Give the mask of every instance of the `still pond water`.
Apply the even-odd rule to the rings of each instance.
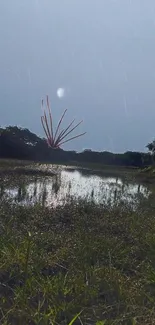
[[[0,198],[8,198],[17,203],[22,205],[27,204],[29,205],[39,203],[45,206],[53,206],[62,205],[72,200],[86,199],[88,201],[92,201],[98,204],[107,204],[109,203],[113,204],[121,201],[135,204],[139,198],[146,197],[149,195],[149,189],[146,187],[137,183],[133,180],[128,181],[120,177],[103,175],[97,175],[84,171],[61,168],[55,176],[26,176],[22,175],[20,176],[15,174],[12,177],[6,174],[0,181]]]

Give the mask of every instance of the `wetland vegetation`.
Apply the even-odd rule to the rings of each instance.
[[[81,325],[134,325],[155,324],[155,213],[154,156],[146,153],[127,152],[123,154],[113,154],[109,152],[93,152],[87,149],[80,153],[49,149],[44,141],[28,130],[15,127],[9,127],[0,131],[0,280],[0,323],[4,325],[66,325],[70,324]],[[150,144],[148,149],[154,154],[154,147]]]
[[[34,325],[59,324],[66,325],[74,320],[74,324],[110,324],[141,324],[154,324],[155,318],[155,219],[154,189],[153,184],[145,184],[134,176],[135,174],[127,171],[110,174],[110,170],[100,174],[84,169],[83,170],[64,166],[46,165],[10,160],[1,160],[0,165],[0,261],[0,322],[7,325],[11,324]]]

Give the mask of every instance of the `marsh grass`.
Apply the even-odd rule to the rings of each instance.
[[[58,169],[57,165],[45,164],[38,163],[27,161],[14,160],[0,159],[0,176],[6,175],[6,173],[11,176],[17,175],[22,176],[26,175],[33,176],[51,176],[55,175]]]
[[[149,200],[142,200],[134,211],[129,204],[120,203],[116,206],[97,206],[93,203],[88,203],[84,201],[72,202],[60,207],[50,209],[39,205],[23,207],[1,199],[0,210],[0,323],[9,325],[58,324],[62,325],[75,324],[95,324],[102,325],[121,324],[125,325],[144,324],[155,324],[155,211],[153,205],[153,196]]]
[[[0,162],[0,168],[5,167],[14,167],[21,166],[25,166],[30,164],[30,161],[23,160],[11,159],[2,159],[1,157]]]
[[[88,163],[83,162],[81,163],[74,161],[72,162],[68,162],[63,164],[57,163],[52,164],[51,162],[45,162],[45,164],[48,168],[48,166],[53,166],[55,169],[56,165],[60,167],[65,165],[66,169],[73,170],[79,170],[88,173],[86,174],[91,173],[92,175],[93,171],[96,174],[102,175],[103,173],[112,176],[119,176],[117,175],[126,176],[133,176],[137,173],[138,169],[139,168],[133,167],[118,166],[112,165],[108,165],[93,163]],[[0,159],[0,172],[3,170],[7,171],[12,168],[23,168],[23,170],[29,166],[33,167],[34,172],[38,166],[43,164],[43,162],[37,163],[33,161],[22,160],[10,159]]]

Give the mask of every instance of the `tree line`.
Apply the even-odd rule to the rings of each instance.
[[[30,160],[43,162],[60,163],[91,163],[109,165],[132,167],[144,167],[152,165],[154,157],[155,149],[155,141],[147,145],[149,152],[147,153],[135,152],[129,151],[122,153],[117,154],[106,151],[100,152],[89,150],[85,150],[79,154],[75,151],[66,151],[62,149],[52,149],[48,147],[45,139],[39,137],[35,134],[31,132],[27,129],[18,128],[17,126],[10,126],[6,128],[0,128],[0,158],[5,158]]]

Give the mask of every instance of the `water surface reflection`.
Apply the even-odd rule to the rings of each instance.
[[[92,201],[97,204],[105,204],[109,203],[113,204],[117,202],[124,201],[135,203],[141,197],[146,197],[150,194],[148,188],[134,182],[128,182],[123,180],[119,177],[110,177],[84,173],[77,170],[62,170],[57,175],[50,177],[32,177],[24,176],[19,178],[15,177],[11,180],[6,182],[1,180],[0,189],[0,197],[7,197],[20,204],[29,204],[40,203],[45,206],[55,206],[64,204],[70,200],[77,199],[85,199],[89,201]]]

